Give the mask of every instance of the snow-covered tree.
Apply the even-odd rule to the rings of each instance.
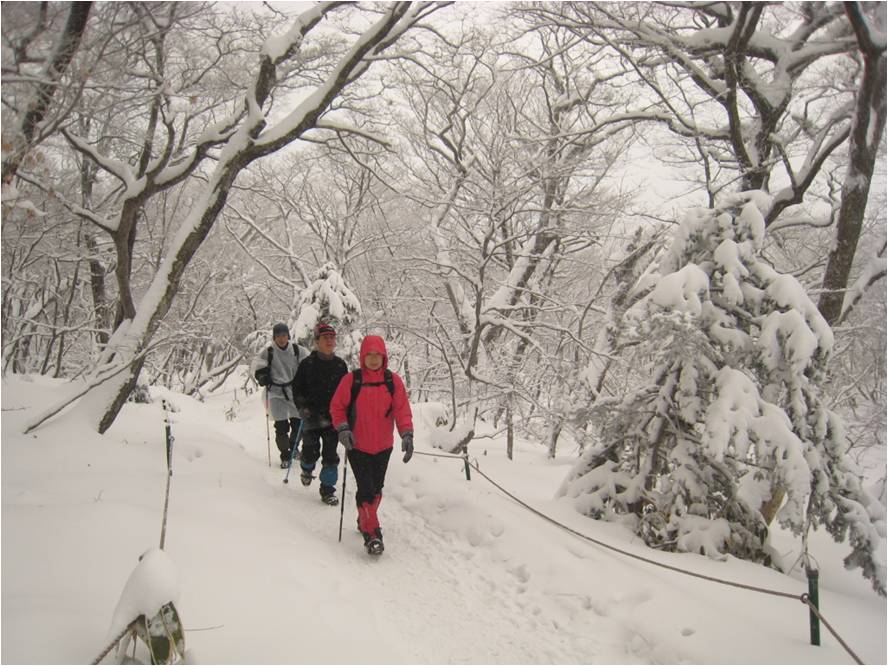
[[[810,529],[824,526],[837,541],[851,541],[847,567],[860,567],[879,593],[886,592],[884,507],[863,489],[857,470],[845,454],[840,419],[821,402],[819,386],[833,343],[833,333],[796,278],[776,271],[760,257],[765,228],[763,213],[772,204],[766,194],[756,191],[736,195],[719,208],[689,211],[678,227],[671,246],[658,263],[659,274],[646,274],[634,287],[643,297],[625,313],[623,347],[634,349],[636,368],[647,383],[621,395],[599,399],[592,414],[600,429],[598,443],[587,450],[562,485],[561,494],[576,498],[577,509],[596,518],[624,520],[652,546],[718,556],[720,552],[767,563],[777,559],[768,544],[768,525],[774,512],[780,523],[800,536]]]
[[[417,297],[427,304],[428,314],[411,322],[415,335],[437,351],[440,382],[453,384],[455,419],[489,411],[496,420],[505,415],[507,404],[515,403],[514,413],[532,409],[553,454],[563,425],[566,360],[579,341],[574,333],[588,292],[587,279],[601,264],[589,257],[625,202],[603,183],[628,139],[631,125],[616,118],[621,97],[608,87],[608,77],[594,53],[565,53],[570,36],[556,29],[529,33],[506,12],[500,29],[486,31],[478,26],[461,32],[458,39],[434,45],[401,66],[400,86],[405,100],[404,120],[404,195],[416,204],[427,230],[408,269],[421,277],[416,286]],[[526,412],[517,418],[527,426]]]
[[[110,427],[134,385],[163,318],[168,314],[185,270],[216,221],[239,174],[252,163],[297,141],[359,130],[343,118],[329,118],[342,91],[355,81],[412,27],[442,6],[432,3],[392,3],[376,11],[333,2],[315,5],[297,18],[284,33],[265,39],[242,86],[236,89],[237,102],[230,104],[218,123],[212,114],[204,114],[201,130],[193,134],[182,109],[190,108],[189,95],[197,84],[185,67],[187,83],[171,88],[164,58],[167,41],[174,39],[175,17],[182,8],[176,3],[162,6],[163,12],[146,17],[145,25],[154,24],[152,57],[144,59],[148,66],[146,101],[139,108],[148,114],[147,130],[138,142],[140,149],[136,165],[127,157],[110,154],[103,145],[64,130],[69,145],[121,185],[108,197],[118,204],[102,216],[78,208],[78,213],[113,237],[118,255],[117,271],[120,303],[115,330],[89,378],[89,395],[78,403],[103,433]],[[138,299],[131,286],[132,248],[148,202],[188,180],[197,191],[176,230],[169,230],[169,244],[145,291]],[[331,12],[350,11],[357,20],[369,19],[370,24],[353,39],[346,39],[340,47],[325,43],[326,68],[319,65],[306,85],[307,98],[291,107],[284,103],[276,103],[292,79],[286,75],[305,60],[309,35]],[[65,402],[52,406],[27,427],[32,429],[82,395],[74,389]],[[139,5],[137,10],[150,13],[149,8]]]
[[[10,183],[30,151],[59,127],[71,109],[71,100],[80,95],[85,77],[76,74],[72,77],[65,76],[83,37],[93,2],[72,2],[52,6],[48,3],[7,3],[2,10],[5,27],[3,35],[3,87],[2,183]],[[67,12],[67,19],[57,35],[52,33],[61,26],[61,12]],[[51,104],[57,93],[65,98],[65,103]]]
[[[345,359],[347,363],[357,367],[358,355],[362,335],[358,326],[361,315],[361,306],[357,298],[334,265],[327,263],[319,269],[314,279],[300,294],[295,309],[297,316],[291,327],[292,338],[308,348],[312,347],[314,326],[320,322],[329,323],[337,329],[337,354]]]

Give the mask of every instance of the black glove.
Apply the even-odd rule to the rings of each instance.
[[[347,425],[345,426],[341,426],[338,430],[338,439],[340,444],[348,451],[352,450],[354,446],[354,439],[352,431],[348,429]]]
[[[406,463],[411,459],[414,451],[413,436],[413,432],[407,431],[402,436],[401,445],[402,451],[406,453],[403,458],[403,462]]]
[[[254,373],[254,376],[259,386],[263,387],[271,385],[271,373],[269,367],[258,368]]]
[[[311,412],[307,407],[303,407],[298,410],[299,415],[302,420],[306,420],[310,418],[311,416]]]

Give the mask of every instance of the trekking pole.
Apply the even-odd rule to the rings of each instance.
[[[266,387],[265,394],[265,398],[264,402],[265,408],[265,418],[267,438],[267,446],[268,462],[268,466],[271,467],[270,448],[270,432],[269,423],[268,400],[268,390]]]
[[[344,513],[346,485],[347,470],[348,466],[347,452],[346,450],[345,455],[343,474],[343,479],[341,495],[341,503],[340,501],[341,510],[339,528],[339,542],[341,542]]]
[[[290,473],[299,442],[300,442],[303,429],[303,425],[304,421],[300,420],[299,426],[297,430],[297,434],[290,453],[290,457],[285,477],[282,483],[287,484]]]

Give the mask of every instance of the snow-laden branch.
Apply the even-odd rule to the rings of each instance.
[[[124,162],[102,154],[97,148],[81,138],[69,132],[66,128],[62,128],[61,132],[73,148],[85,156],[109,174],[120,180],[128,192],[133,193],[137,189],[136,185],[138,180],[134,171]]]
[[[381,18],[361,35],[335,66],[322,85],[318,87],[292,111],[275,125],[266,128],[256,137],[255,148],[259,154],[268,154],[289,143],[310,127],[316,127],[319,119],[327,110],[332,99],[336,97],[341,89],[361,76],[371,64],[369,57],[380,53],[402,36],[405,31],[430,12],[439,8],[446,3],[411,2],[397,2],[391,4]]]
[[[315,25],[329,13],[341,6],[349,4],[345,2],[319,2],[298,16],[292,25],[285,33],[267,38],[259,55],[270,60],[272,64],[276,66],[296,53],[300,47],[305,36],[311,29]]]

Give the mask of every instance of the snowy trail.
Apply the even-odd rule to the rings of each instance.
[[[642,623],[628,631],[641,606],[651,601],[654,594],[645,588],[647,575],[640,571],[638,588],[613,592],[602,586],[595,566],[632,567],[587,545],[564,536],[475,480],[467,486],[459,462],[438,463],[418,456],[407,467],[394,457],[380,512],[388,550],[378,561],[366,556],[354,526],[353,490],[348,488],[342,544],[337,542],[339,509],[320,503],[316,485],[282,484],[283,471],[267,469],[258,461],[241,462],[242,477],[225,485],[242,484],[249,476],[263,485],[269,501],[262,517],[270,526],[249,533],[248,540],[266,540],[255,550],[291,553],[280,562],[281,579],[263,575],[249,585],[231,589],[231,596],[248,598],[250,589],[259,600],[279,597],[283,611],[257,607],[248,616],[266,613],[265,624],[251,628],[251,640],[243,647],[228,645],[221,651],[215,638],[203,645],[201,636],[189,643],[202,661],[279,663],[296,660],[309,663],[645,663],[694,661],[647,632]],[[331,627],[340,626],[344,640],[333,645],[300,640],[304,636],[329,633]],[[576,568],[578,559],[590,574],[566,587],[560,570]],[[204,599],[206,594],[185,590],[185,599]],[[216,473],[212,465],[201,471],[210,483]],[[295,645],[276,640],[280,634],[295,636]],[[182,616],[192,616],[192,601],[185,602]],[[214,446],[220,456],[226,447],[219,441]],[[201,616],[206,612],[199,603],[193,612]],[[193,555],[198,544],[190,544],[185,551]],[[247,615],[236,622],[251,627]],[[534,557],[525,557],[529,546]]]
[[[276,529],[248,531],[247,540],[267,540],[255,550],[281,549],[291,554],[291,563],[281,562],[281,578],[262,575],[252,585],[256,598],[280,596],[288,600],[287,622],[269,616],[268,640],[251,641],[244,659],[272,663],[294,659],[294,653],[274,640],[277,631],[312,635],[311,626],[324,621],[343,627],[343,644],[299,646],[300,661],[327,663],[354,661],[384,663],[411,663],[422,662],[465,663],[573,662],[589,660],[557,646],[565,641],[555,625],[538,619],[539,607],[526,599],[527,570],[504,557],[502,576],[492,577],[487,566],[475,567],[476,549],[451,533],[439,534],[422,515],[406,510],[397,496],[409,492],[418,503],[424,499],[420,474],[407,472],[406,489],[386,493],[381,511],[388,551],[376,561],[364,554],[361,539],[354,526],[353,493],[348,489],[342,543],[337,543],[339,508],[323,505],[318,499],[316,483],[309,488],[281,483],[282,473],[245,463],[244,474],[258,473],[270,499],[264,519],[281,517]],[[192,648],[202,661],[231,661],[231,645],[219,654],[214,639],[203,646],[199,637]],[[192,557],[199,545],[190,543],[180,556],[175,545],[176,530],[170,529],[170,551],[174,558]],[[208,612],[185,591],[182,616]],[[422,648],[403,653],[404,636],[423,636]],[[235,509],[214,505],[239,524],[248,520]],[[244,561],[244,575],[256,570],[237,555],[231,563],[233,572]],[[247,597],[249,587],[232,584],[231,593]],[[201,472],[210,483],[215,473],[210,466]],[[171,513],[171,523],[185,519],[185,512]],[[257,615],[266,612],[261,607],[253,610]],[[192,516],[206,522],[207,516]]]
[[[504,503],[477,479],[470,486],[464,478],[461,463],[418,456],[406,466],[394,455],[380,512],[388,550],[376,561],[365,555],[355,525],[353,477],[348,478],[342,543],[338,543],[339,508],[324,505],[318,500],[317,482],[304,489],[292,473],[290,485],[283,485],[284,470],[268,469],[258,447],[238,445],[228,432],[214,431],[214,442],[199,448],[213,450],[213,455],[196,454],[179,444],[178,455],[199,463],[194,473],[202,478],[201,484],[243,487],[251,477],[269,499],[264,511],[251,521],[269,524],[239,537],[267,541],[255,550],[290,552],[290,561],[273,564],[281,579],[263,574],[253,585],[256,598],[281,597],[286,609],[281,612],[267,611],[269,624],[252,630],[263,633],[242,656],[250,662],[279,663],[299,657],[299,661],[317,663],[365,662],[382,663],[576,663],[599,661],[597,633],[614,635],[613,621],[595,611],[589,596],[565,590],[540,590],[521,554],[528,541],[488,510],[479,510],[475,494],[498,506]],[[343,642],[332,645],[277,643],[278,632],[309,636],[323,631],[323,621],[342,628]],[[188,640],[202,661],[235,662],[231,644],[221,651],[210,632]],[[195,600],[207,596],[197,589],[192,596],[185,587],[182,616],[205,615],[220,599],[205,608]],[[551,561],[565,556],[573,560],[587,547],[577,544],[573,553],[563,554],[560,546],[543,545]],[[191,557],[200,544],[190,542],[180,557],[175,546],[175,529],[170,529],[170,551],[174,558]],[[236,507],[224,508],[214,501],[215,508],[241,525],[249,521]],[[180,426],[177,442],[191,440],[187,427]],[[249,586],[234,585],[231,593],[247,596]],[[217,471],[239,466],[239,478]],[[171,523],[190,520],[177,511],[171,514]],[[582,619],[582,627],[569,627],[571,616]],[[176,484],[185,484],[184,473],[177,472]],[[606,626],[590,631],[590,621]],[[553,618],[552,598],[559,608]],[[196,525],[183,530],[194,535]],[[194,517],[199,525],[207,517]],[[178,496],[183,507],[190,503]],[[184,579],[197,575],[189,570]],[[422,641],[404,640],[422,636]]]
[[[339,508],[321,504],[316,483],[304,489],[295,476],[284,486],[284,470],[268,468],[262,405],[253,395],[241,405],[236,421],[223,418],[232,395],[211,398],[204,404],[159,390],[180,407],[172,425],[176,439],[166,548],[180,576],[180,611],[192,660],[197,663],[492,663],[852,663],[826,631],[822,648],[807,646],[807,617],[800,604],[679,576],[599,548],[539,519],[475,475],[467,482],[461,462],[417,456],[407,465],[393,455],[380,512],[387,550],[377,561],[367,557],[354,526],[353,479],[349,474],[342,543],[338,543]],[[88,663],[103,648],[112,612],[139,554],[158,544],[165,480],[161,405],[127,405],[115,427],[102,438],[74,418],[61,418],[27,438],[17,429],[34,406],[56,387],[52,381],[18,382],[10,392],[5,379],[3,443],[3,663]],[[802,581],[750,563],[654,552],[631,540],[619,526],[592,522],[551,497],[571,460],[547,461],[543,449],[519,442],[515,461],[507,461],[494,440],[472,443],[482,469],[535,507],[583,533],[662,562],[763,587],[793,591],[805,589]],[[841,571],[841,545],[817,551],[823,564],[821,598],[827,615],[869,664],[885,662],[885,602],[869,592],[858,575]],[[417,449],[428,452],[429,433],[418,423]],[[775,544],[782,552],[791,552],[791,540]]]

